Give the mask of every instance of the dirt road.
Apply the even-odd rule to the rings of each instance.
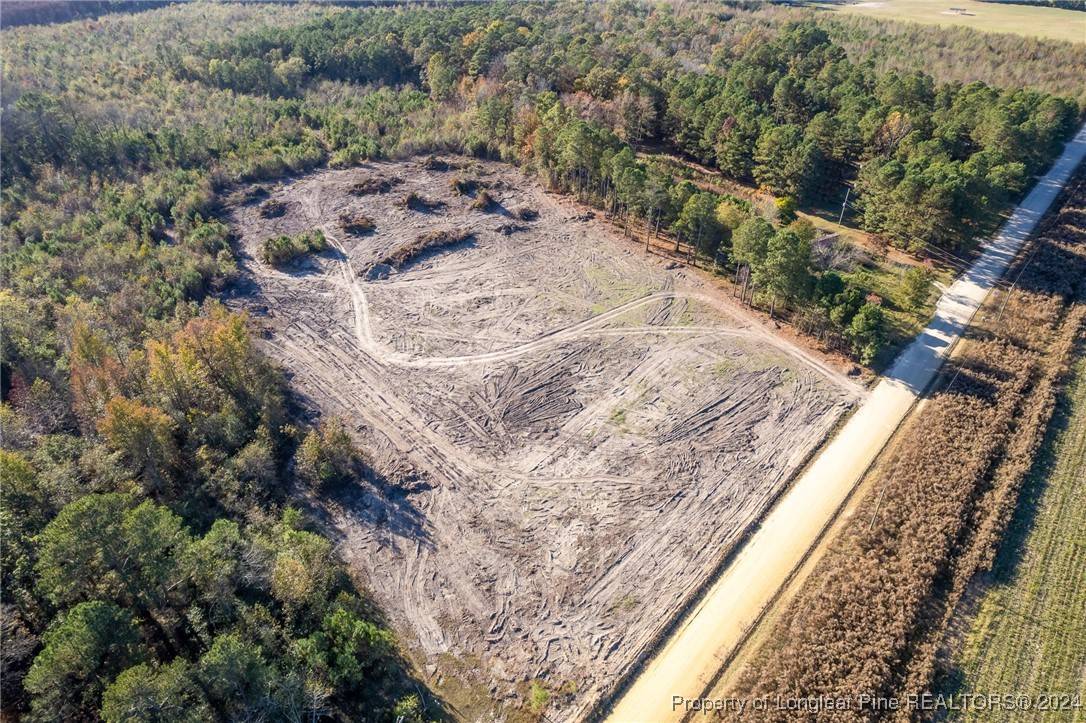
[[[658,653],[652,658],[610,712],[609,720],[618,722],[682,720],[685,710],[676,698],[696,699],[703,694],[816,542],[828,524],[914,404],[934,378],[943,361],[991,288],[1000,278],[1086,153],[1086,126],[1082,127],[1050,171],[1038,183],[976,262],[940,299],[933,321],[902,354],[858,410],[795,483]]]

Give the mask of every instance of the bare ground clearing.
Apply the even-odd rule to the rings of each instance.
[[[396,484],[368,481],[328,504],[344,557],[363,577],[441,690],[443,677],[457,677],[499,718],[519,706],[527,682],[537,680],[551,691],[550,715],[578,718],[635,663],[804,460],[861,392],[857,385],[752,322],[692,274],[643,255],[573,203],[549,195],[511,167],[465,160],[466,168],[438,172],[406,160],[313,174],[268,189],[287,209],[280,217],[262,218],[258,204],[234,203],[228,213],[239,238],[245,274],[230,303],[252,310],[269,327],[265,348],[291,372],[296,389],[315,409],[347,418],[379,474]],[[265,237],[321,227],[333,248],[283,271],[257,261]],[[414,257],[396,270],[376,262],[440,229],[466,234],[463,241]],[[482,179],[498,203],[483,211],[450,187],[455,177]],[[372,176],[403,178],[390,192],[355,196],[348,189]],[[348,235],[335,221],[343,214],[365,214],[377,224],[372,234]],[[443,204],[428,212],[403,206],[411,192]],[[539,212],[532,222],[514,217],[522,206]],[[455,699],[465,716],[485,713]]]

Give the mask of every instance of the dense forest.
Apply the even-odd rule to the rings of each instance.
[[[42,2],[34,0],[9,0],[0,7],[0,25],[6,28],[23,25],[63,22],[86,17],[97,17],[110,13],[137,12],[169,4],[169,0],[56,0],[52,2]]]
[[[853,59],[871,60],[879,73],[893,71],[909,73],[919,68],[932,75],[936,81],[968,83],[978,81],[1000,88],[1029,88],[1075,99],[1081,107],[1086,100],[1086,88],[1073,77],[1086,74],[1086,54],[1079,45],[1049,41],[1015,35],[980,32],[968,28],[948,26],[934,30],[931,26],[852,14],[835,14],[816,18],[818,24],[828,32],[835,43],[840,44]]]
[[[768,300],[824,315],[861,361],[874,359],[880,344],[880,311],[863,290],[811,265],[812,228],[793,220],[794,207],[839,204],[849,188],[865,228],[910,251],[967,250],[1052,158],[1080,116],[1081,48],[1016,39],[989,46],[960,31],[925,31],[977,52],[977,68],[999,69],[1002,55],[1068,57],[1063,73],[1049,67],[1037,89],[925,74],[934,40],[903,57],[915,67],[888,67],[871,24],[717,3],[676,6],[616,2],[600,5],[511,3],[402,9],[189,4],[57,25],[4,29],[2,166],[2,458],[4,707],[39,720],[86,719],[420,718],[426,697],[410,682],[393,637],[309,518],[290,505],[294,489],[341,483],[368,470],[334,420],[309,428],[294,415],[288,384],[257,350],[249,323],[212,301],[237,275],[230,230],[216,218],[221,198],[238,184],[385,157],[447,150],[514,161],[556,189],[673,235],[721,268],[742,270]],[[779,196],[778,210],[767,220],[743,201],[699,189],[638,152],[663,146]]]

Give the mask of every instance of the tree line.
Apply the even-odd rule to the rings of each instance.
[[[929,403],[903,430],[893,453],[877,474],[876,484],[773,629],[764,648],[740,676],[733,694],[754,697],[857,696],[888,697],[933,689],[937,681],[952,684],[945,649],[954,644],[953,618],[992,565],[1029,473],[1038,463],[1037,457],[1086,325],[1086,243],[1074,220],[1081,217],[1086,185],[1079,177],[1061,215],[1053,212],[1030,249],[1010,270],[1017,284],[991,305],[991,316],[977,324],[938,383]],[[858,720],[856,710],[820,713],[819,720]],[[754,720],[777,719],[771,714],[754,714]]]
[[[1058,151],[1078,120],[1076,102],[1031,90],[1000,91],[978,82],[938,84],[924,73],[874,72],[872,64],[857,64],[814,22],[787,22],[770,34],[754,27],[733,44],[717,46],[699,70],[632,51],[631,41],[665,43],[664,21],[637,4],[627,7],[615,40],[589,31],[569,42],[577,13],[540,14],[538,7],[515,5],[464,9],[426,17],[350,14],[293,27],[260,31],[224,44],[206,45],[197,67],[266,58],[265,77],[288,56],[322,78],[374,83],[372,70],[345,60],[361,44],[375,52],[389,42],[400,46],[398,70],[383,50],[385,81],[418,75],[432,102],[466,106],[457,137],[443,142],[450,149],[506,158],[535,169],[553,185],[612,208],[618,207],[693,243],[701,254],[722,265],[740,265],[772,310],[779,301],[807,310],[808,325],[826,332],[866,364],[877,358],[887,337],[881,303],[854,304],[868,289],[844,289],[832,273],[820,287],[803,263],[782,264],[782,256],[741,258],[729,252],[731,228],[711,218],[720,201],[651,171],[631,151],[645,144],[670,146],[739,182],[753,184],[782,198],[783,207],[831,205],[850,198],[860,226],[911,252],[926,255],[933,249],[965,253]],[[274,82],[261,91],[273,96],[282,91]],[[788,250],[797,257],[809,247],[793,244]]]
[[[700,262],[717,266],[775,311],[792,306],[863,360],[874,358],[885,336],[884,307],[852,279],[812,262],[813,229],[792,217],[797,203],[830,203],[852,183],[863,223],[905,246],[917,241],[960,248],[1049,158],[1079,111],[1073,102],[1041,92],[935,80],[913,69],[888,72],[845,49],[819,19],[734,5],[528,3],[361,9],[300,4],[183,4],[73,23],[6,29],[0,171],[4,244],[0,258],[2,481],[0,492],[4,707],[29,719],[290,718],[333,716],[419,719],[421,703],[388,630],[307,517],[289,506],[291,484],[330,486],[370,473],[340,425],[296,426],[288,386],[255,347],[248,324],[210,301],[238,276],[230,231],[217,217],[222,197],[243,184],[374,158],[452,151],[504,158],[610,212],[634,234],[666,233]],[[783,197],[771,220],[740,198],[707,191],[642,152],[657,146],[675,149]],[[917,300],[929,289],[921,272],[913,283]]]
[[[44,378],[14,377],[3,410],[6,449],[0,452],[0,514],[6,534],[2,561],[5,645],[4,696],[7,707],[26,705],[32,720],[183,720],[316,719],[324,716],[370,714],[383,708],[389,716],[421,721],[421,700],[411,693],[393,637],[351,582],[331,546],[296,509],[285,505],[290,461],[301,481],[319,488],[358,477],[363,463],[340,424],[328,421],[307,433],[291,425],[285,379],[254,347],[244,318],[213,305],[166,336],[122,355],[107,336],[81,320],[73,323],[66,406]],[[29,340],[21,331],[25,311],[7,297],[4,317],[13,320],[4,343],[17,346]]]
[[[636,43],[666,46],[658,31],[665,18],[646,17],[645,6],[629,7],[631,17],[610,33],[584,32],[569,38],[579,12],[541,14],[538,7],[498,5],[487,9],[465,8],[425,17],[357,12],[288,28],[256,32],[180,60],[181,74],[246,91],[278,95],[312,77],[385,84],[423,80],[435,101],[457,96],[476,106],[487,152],[524,158],[525,124],[544,93],[555,93],[583,120],[611,132],[627,144],[654,143],[670,146],[740,182],[751,183],[805,206],[841,203],[850,187],[862,227],[918,253],[928,244],[957,251],[967,249],[1003,208],[1022,194],[1030,178],[1045,168],[1074,128],[1080,111],[1074,100],[1027,89],[998,90],[979,82],[939,84],[923,72],[876,72],[870,63],[854,63],[826,30],[812,21],[788,22],[771,33],[755,28],[732,43],[716,46],[698,69],[636,51]],[[221,69],[252,65],[251,76],[239,81],[222,80]],[[481,151],[468,136],[468,151]],[[456,93],[469,83],[472,93]]]

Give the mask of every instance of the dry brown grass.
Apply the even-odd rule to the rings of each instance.
[[[941,663],[938,654],[954,611],[971,582],[990,566],[1049,421],[1075,345],[1086,325],[1086,238],[1079,229],[1052,223],[1053,215],[1009,276],[1017,281],[1013,291],[989,300],[947,371],[930,403],[902,431],[901,441],[866,499],[773,629],[769,642],[741,675],[735,691],[748,696],[826,696],[885,695],[929,689]],[[818,720],[859,720],[861,711],[821,712]],[[1086,185],[1080,180],[1065,206],[1086,204]],[[779,720],[780,711],[755,717]]]

